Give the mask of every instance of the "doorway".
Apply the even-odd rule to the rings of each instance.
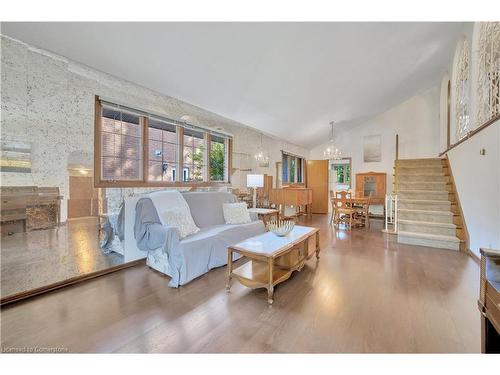
[[[329,160],[329,191],[347,191],[351,190],[352,186],[351,180],[352,174],[352,162],[350,157],[346,157],[338,160]]]
[[[99,213],[99,203],[100,189],[94,188],[94,180],[92,175],[85,170],[81,169],[76,171],[70,171],[69,180],[68,218],[71,219],[89,217],[97,217]]]

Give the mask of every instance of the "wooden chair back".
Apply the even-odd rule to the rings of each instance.
[[[350,192],[348,191],[337,191],[335,192],[335,196],[336,206],[339,208],[350,208],[350,204],[347,203],[347,199],[350,199],[352,196]]]

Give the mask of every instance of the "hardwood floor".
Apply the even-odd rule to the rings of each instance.
[[[4,307],[1,316],[2,350],[6,351],[13,347],[55,347],[74,352],[359,352],[480,352],[480,320],[476,302],[479,288],[479,268],[471,258],[462,253],[394,243],[395,238],[381,233],[381,221],[372,221],[371,230],[332,230],[325,215],[314,215],[312,219],[304,219],[304,223],[321,227],[321,260],[311,259],[301,271],[275,289],[275,303],[268,308],[265,289],[250,290],[235,282],[227,295],[224,284],[225,268],[219,268],[178,289],[167,288],[167,278],[145,266],[138,266],[22,302]]]

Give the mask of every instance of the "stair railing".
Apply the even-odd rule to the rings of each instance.
[[[399,136],[400,135],[396,134],[395,139],[395,152],[394,171],[394,191],[397,192],[399,188],[398,183],[398,170],[399,150]]]
[[[386,194],[385,199],[385,223],[383,232],[390,234],[397,234],[398,226],[398,199],[397,194]],[[389,225],[392,225],[392,230],[389,229]]]

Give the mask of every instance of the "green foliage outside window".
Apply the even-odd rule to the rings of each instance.
[[[204,151],[204,147],[200,147],[193,150],[195,151],[190,156],[193,162],[193,169],[191,172],[191,179],[195,181],[199,181],[203,180],[203,167]]]
[[[351,180],[350,166],[348,165],[334,165],[334,171],[335,169],[337,179],[336,179],[338,183],[350,184]]]
[[[225,152],[225,147],[224,143],[212,142],[210,152],[210,181],[224,181],[224,174]]]

